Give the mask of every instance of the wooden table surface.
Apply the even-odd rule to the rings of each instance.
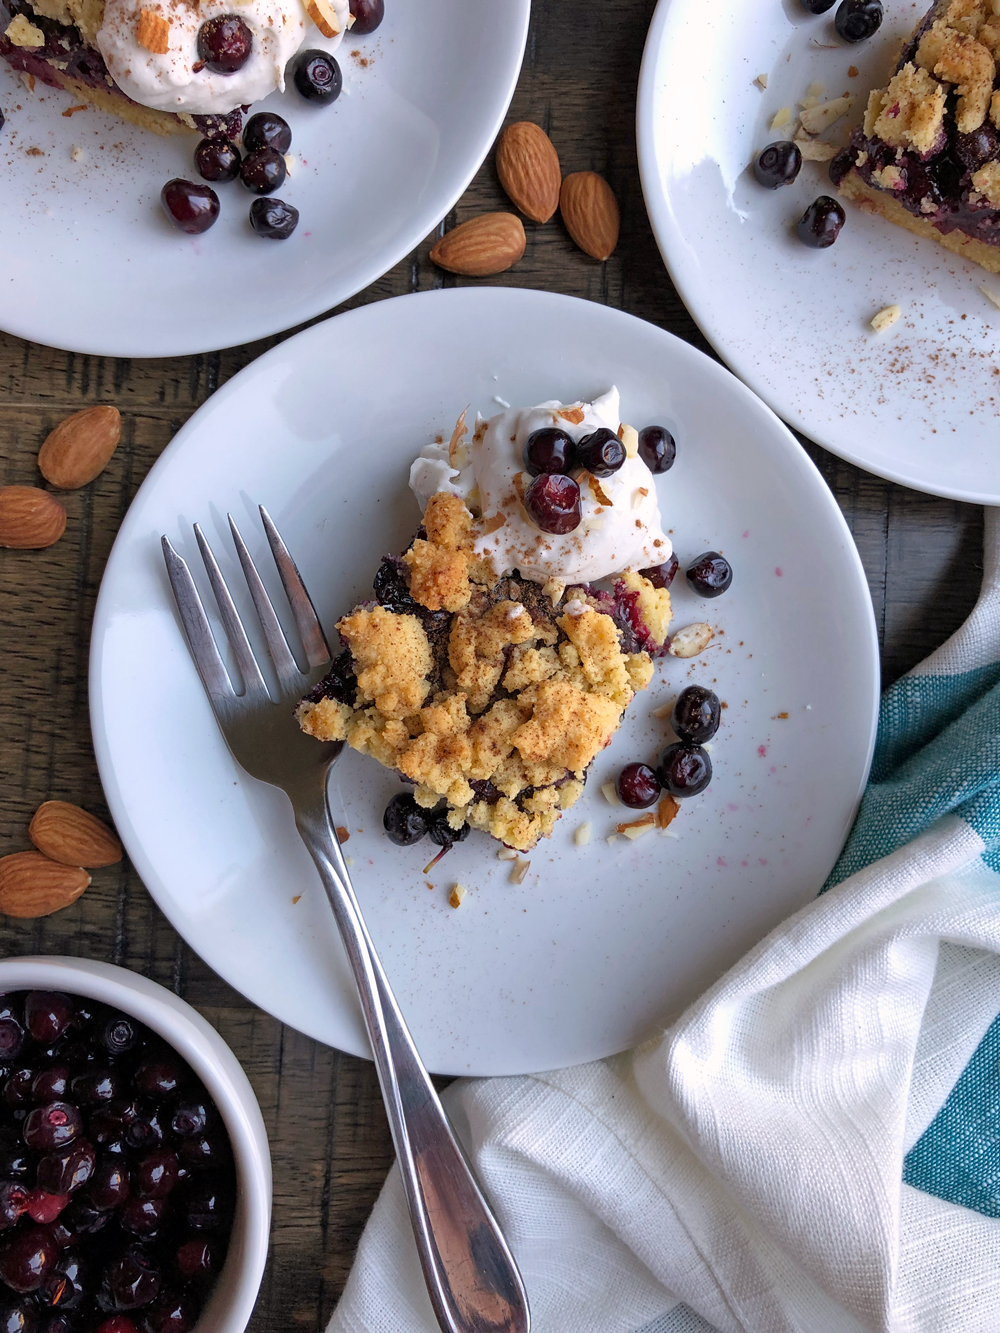
[[[102,571],[118,526],[141,480],[180,426],[223,382],[281,338],[193,357],[151,361],[87,357],[0,337],[0,484],[35,484],[37,447],[59,419],[88,404],[114,403],[124,415],[123,439],[109,467],[92,486],[62,496],[69,513],[68,531],[58,544],[41,552],[0,551],[0,854],[24,848],[31,813],[47,797],[65,798],[107,816],[92,750],[87,711],[87,657],[91,619]],[[213,974],[170,928],[128,864],[95,872],[92,887],[75,906],[38,921],[0,920],[0,948],[6,953],[63,953],[118,962],[171,987],[209,1017],[241,1059],[258,1094],[270,1137],[275,1171],[271,1258],[251,1327],[257,1333],[317,1327],[327,1319],[346,1278],[360,1232],[392,1158],[373,1067],[301,1036],[254,1008]],[[603,266],[577,252],[557,220],[539,229],[527,223],[527,252],[517,267],[491,282],[553,290],[613,305],[670,330],[712,354],[664,272],[646,216],[636,162],[633,110],[640,58],[655,0],[535,0],[525,60],[508,119],[540,122],[558,147],[564,172],[591,168],[607,176],[622,206],[622,241]],[[879,480],[803,441],[841,505],[860,549],[873,598],[887,684],[919,660],[958,626],[974,602],[980,581],[982,514],[977,507],[922,495]],[[347,306],[461,281],[442,274],[427,260],[433,237]],[[491,154],[445,226],[507,203],[498,186]]]

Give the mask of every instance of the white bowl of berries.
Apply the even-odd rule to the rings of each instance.
[[[271,1206],[271,1166],[264,1122],[250,1083],[229,1047],[195,1010],[166,989],[135,973],[103,963],[61,956],[0,959],[0,1331],[13,1333],[242,1333],[252,1312],[266,1262]]]

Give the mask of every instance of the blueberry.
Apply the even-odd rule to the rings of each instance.
[[[427,821],[428,832],[432,842],[441,847],[449,847],[455,843],[464,841],[468,837],[471,827],[466,823],[456,830],[448,822],[449,810],[446,808],[430,815]]]
[[[199,29],[197,35],[197,50],[199,58],[211,72],[226,75],[235,73],[245,65],[250,56],[253,43],[253,34],[244,20],[237,15],[229,14],[207,20]]]
[[[532,476],[544,474],[568,474],[576,464],[576,444],[564,430],[554,427],[544,427],[530,433],[521,452],[524,468]]]
[[[819,15],[826,12],[832,7],[836,0],[800,0],[803,9],[814,15]]]
[[[625,462],[626,454],[624,445],[614,432],[605,427],[583,437],[577,444],[577,457],[579,465],[596,477],[603,478],[609,477],[619,470]]]
[[[400,793],[392,798],[386,808],[383,818],[384,829],[391,841],[401,846],[410,846],[421,840],[428,831],[428,814],[417,805],[411,793]]]
[[[669,560],[659,565],[640,570],[640,575],[645,578],[656,587],[666,589],[670,587],[679,568],[679,562],[676,553],[672,553]]]
[[[377,29],[383,20],[384,14],[384,0],[350,0],[350,11],[356,21],[351,29],[351,36],[366,35]]]
[[[214,182],[228,182],[236,179],[240,172],[241,155],[237,147],[230,141],[224,138],[214,139],[207,138],[200,141],[195,151],[194,158],[196,169],[203,179]]]
[[[540,474],[531,482],[524,494],[524,507],[537,526],[544,532],[555,534],[565,534],[577,529],[582,519],[580,489],[574,478],[560,474]]]
[[[703,745],[717,733],[721,719],[721,704],[714,692],[702,686],[692,685],[685,688],[678,697],[671,715],[671,725],[679,738],[686,743],[693,745]]]
[[[953,144],[954,153],[969,171],[975,171],[985,162],[1000,155],[1000,136],[987,120],[979,129],[967,134],[955,133]]]
[[[244,157],[240,169],[240,179],[246,188],[260,195],[271,194],[283,184],[287,171],[285,161],[281,153],[271,148],[263,148],[255,151]]]
[[[26,1027],[36,1041],[48,1045],[59,1039],[70,1025],[74,1014],[73,1004],[68,996],[60,992],[32,991],[26,996],[24,1010]]]
[[[256,199],[251,205],[249,215],[251,226],[257,235],[269,239],[287,239],[294,231],[298,225],[299,213],[296,208],[277,198]]]
[[[262,148],[272,148],[283,154],[289,151],[292,139],[291,129],[286,121],[276,113],[264,111],[254,114],[245,124],[242,135],[244,147],[247,152],[252,152]]]
[[[170,221],[181,230],[189,234],[199,234],[208,230],[218,219],[220,208],[218,196],[210,187],[180,178],[174,178],[166,183],[161,190],[161,203]]]
[[[831,197],[823,195],[819,197],[809,206],[796,225],[796,232],[801,241],[812,248],[827,248],[835,242],[846,219],[845,213],[841,205]]]
[[[883,6],[880,0],[842,0],[835,14],[834,25],[839,37],[850,43],[856,43],[870,38],[880,28],[883,18]]]
[[[686,571],[686,576],[692,588],[703,597],[712,598],[720,596],[731,586],[733,575],[732,569],[728,561],[717,552],[709,551],[698,557]]]
[[[28,1115],[22,1131],[25,1144],[36,1151],[48,1152],[64,1147],[80,1135],[83,1126],[79,1111],[72,1103],[54,1101],[46,1105],[34,1108]]]
[[[676,798],[682,798],[699,794],[706,789],[712,779],[712,765],[708,753],[699,745],[690,745],[679,742],[666,747],[661,756],[656,775],[663,788]]]
[[[798,145],[790,141],[777,141],[765,146],[755,161],[753,170],[756,181],[766,188],[772,190],[793,183],[801,169],[802,157]]]
[[[676,455],[676,443],[671,433],[664,426],[650,425],[640,431],[638,437],[638,455],[653,474],[659,474],[668,471],[673,465]]]
[[[298,92],[307,100],[322,104],[332,103],[339,97],[342,87],[342,76],[339,64],[334,57],[321,50],[307,50],[297,57],[293,74],[293,81]]]
[[[644,763],[634,762],[625,766],[616,780],[616,792],[623,804],[632,808],[641,809],[653,805],[660,795],[660,784],[653,769]]]

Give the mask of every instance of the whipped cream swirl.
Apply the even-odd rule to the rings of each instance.
[[[571,534],[544,533],[531,520],[521,504],[517,488],[531,480],[523,470],[522,449],[531,432],[555,425],[576,441],[602,427],[619,431],[619,392],[613,387],[591,403],[563,404],[554,400],[529,409],[510,409],[488,420],[478,419],[471,443],[443,444],[427,446],[411,466],[410,485],[423,510],[431,494],[441,491],[456,493],[483,518],[484,533],[476,540],[476,552],[489,558],[498,577],[517,568],[523,576],[541,583],[553,579],[563,583],[596,582],[628,568],[641,569],[667,562],[673,548],[663,530],[653,474],[638,455],[627,457],[619,470],[592,487],[585,473],[581,478],[581,523]],[[566,412],[583,420],[566,420]]]
[[[333,52],[342,42],[349,16],[349,0],[328,0],[336,14],[341,32],[331,38],[325,37],[307,15],[301,0],[138,0],[106,0],[104,19],[96,37],[98,47],[117,86],[134,101],[149,108],[182,115],[223,115],[262,99],[275,90],[283,90],[286,64],[303,46]],[[240,70],[226,75],[204,68],[197,49],[197,33],[204,22],[226,15],[236,15],[246,23],[254,38],[249,58]],[[152,52],[138,42],[137,30],[140,13],[150,14],[168,22],[168,49],[163,55]]]

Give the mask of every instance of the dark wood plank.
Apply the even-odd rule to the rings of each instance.
[[[70,517],[66,538],[46,552],[0,552],[0,769],[6,782],[0,806],[0,854],[26,846],[26,822],[41,800],[57,795],[106,814],[88,732],[86,678],[89,625],[102,571],[118,525],[142,478],[176,431],[216,388],[281,338],[193,357],[148,361],[77,356],[0,335],[0,483],[36,481],[35,454],[48,429],[69,412],[94,402],[114,402],[125,416],[124,440],[108,469],[92,487],[65,497]],[[370,1065],[321,1046],[262,1014],[222,982],[178,939],[129,867],[96,871],[92,888],[74,907],[41,922],[0,921],[0,945],[6,953],[61,952],[115,961],[150,976],[182,994],[210,1018],[243,1061],[261,1101],[271,1140],[276,1174],[271,1261],[252,1326],[257,1333],[315,1327],[327,1317],[347,1275],[357,1238],[392,1157],[376,1082]],[[541,228],[529,223],[526,257],[495,284],[550,289],[622,307],[711,352],[663,270],[642,202],[634,142],[635,87],[653,0],[535,0],[527,54],[509,119],[534,119],[551,133],[566,171],[591,168],[608,175],[622,207],[622,243],[608,264],[597,264],[578,252],[557,220]],[[921,495],[879,480],[804,442],[847,517],[864,562],[874,601],[887,683],[914,664],[959,625],[975,600],[980,574],[981,510]],[[459,282],[429,264],[430,236],[414,253],[346,306]],[[445,224],[508,205],[497,182],[491,155]]]

